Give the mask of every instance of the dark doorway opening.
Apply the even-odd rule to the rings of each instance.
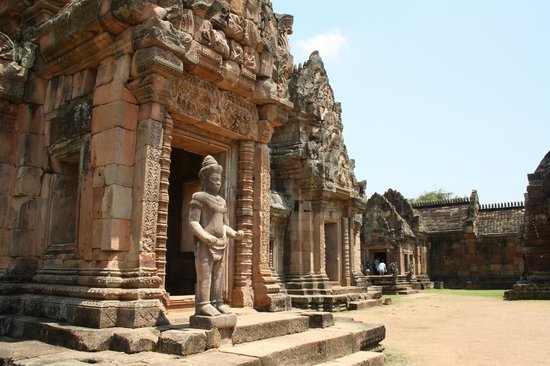
[[[378,274],[377,268],[376,265],[381,262],[383,261],[386,265],[386,269],[388,265],[387,261],[386,252],[375,252],[373,258],[372,266],[373,270],[373,271],[370,272],[373,274]]]
[[[168,229],[167,247],[166,290],[172,295],[191,295],[195,294],[196,273],[194,259],[194,238],[189,229],[188,224],[189,204],[192,194],[200,190],[201,186],[198,174],[204,157],[173,147],[171,155],[169,186]]]
[[[340,281],[340,243],[337,223],[325,223],[324,226],[325,235],[326,261],[326,272],[328,277],[330,281]]]

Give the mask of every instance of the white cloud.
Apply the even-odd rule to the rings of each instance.
[[[344,50],[348,48],[348,42],[346,38],[342,33],[340,29],[337,28],[333,30],[325,33],[318,34],[306,40],[298,40],[297,44],[306,57],[308,57],[310,53],[317,50],[323,59],[330,59],[334,61],[337,61]]]

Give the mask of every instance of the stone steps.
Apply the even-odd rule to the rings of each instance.
[[[348,307],[349,310],[360,310],[368,308],[382,305],[382,299],[367,299],[369,300],[365,300],[353,301],[349,302]]]
[[[259,313],[254,314],[239,316],[235,329],[231,338],[233,344],[238,344],[296,333],[304,332],[308,330],[310,321],[308,317],[297,314],[281,313]]]
[[[255,313],[238,315],[233,332],[228,334],[221,329],[200,329],[190,328],[188,324],[176,324],[156,328],[130,329],[123,328],[93,329],[63,325],[28,317],[3,317],[2,328],[9,331],[7,335],[28,339],[38,337],[42,341],[93,353],[87,353],[108,366],[111,358],[120,359],[132,354],[132,361],[138,361],[141,355],[150,359],[153,365],[154,353],[158,354],[159,364],[165,366],[173,364],[260,365],[312,365],[325,362],[333,361],[340,365],[379,365],[371,360],[362,360],[361,356],[367,357],[364,352],[356,356],[350,356],[363,350],[380,351],[384,348],[378,344],[385,338],[385,326],[377,324],[367,324],[347,318],[335,319],[331,313],[315,312],[298,313],[293,311],[282,313]],[[67,350],[67,359],[74,357],[80,361],[86,353]],[[37,364],[41,364],[47,360],[41,360]]]
[[[357,352],[350,355],[339,358],[329,361],[318,364],[316,366],[380,366],[384,365],[385,356],[383,354],[376,352],[364,351],[360,351],[362,352]]]
[[[381,325],[369,325],[351,320],[341,320],[337,319],[332,327],[312,329],[303,332],[246,343],[218,349],[219,352],[235,355],[245,356],[259,359],[261,365],[314,365],[348,356],[365,349],[371,349],[379,347],[378,343],[382,340],[385,334],[385,328]]]

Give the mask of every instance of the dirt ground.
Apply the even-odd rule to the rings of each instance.
[[[382,343],[386,348],[386,365],[415,365],[419,366],[446,365],[550,365],[550,301],[505,301],[501,299],[438,293],[420,293],[415,295],[391,296],[394,304],[342,314],[369,323],[383,323],[386,327],[386,338]]]

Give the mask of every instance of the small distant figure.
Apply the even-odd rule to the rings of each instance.
[[[378,269],[378,265],[379,267],[380,260],[379,258],[375,258],[374,265],[374,270],[377,271]]]
[[[364,266],[364,272],[366,275],[370,275],[370,263],[366,262]]]
[[[386,274],[387,270],[386,263],[385,265],[384,260],[381,260],[377,267],[377,270],[379,275],[383,275]]]

